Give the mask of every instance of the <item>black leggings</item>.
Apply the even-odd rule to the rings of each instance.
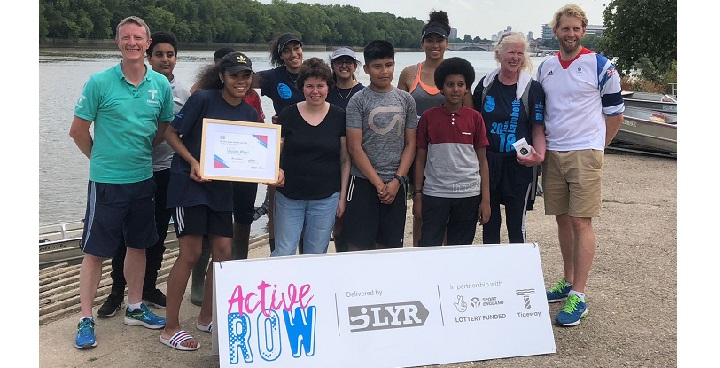
[[[488,222],[483,225],[483,244],[500,244],[501,238],[501,226],[502,222],[501,201],[505,204],[505,208],[506,226],[508,230],[508,239],[510,243],[524,243],[526,238],[526,233],[525,222],[527,199],[529,195],[530,184],[523,186],[519,185],[515,186],[514,195],[510,197],[501,198],[501,194],[491,189],[490,201],[491,211],[491,216]]]

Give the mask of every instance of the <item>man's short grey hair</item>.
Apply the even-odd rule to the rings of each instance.
[[[115,39],[117,40],[119,36],[119,31],[122,26],[129,23],[133,23],[137,25],[142,26],[145,30],[147,39],[151,39],[151,33],[149,28],[143,19],[140,18],[136,16],[130,16],[120,21],[116,28],[116,32]]]

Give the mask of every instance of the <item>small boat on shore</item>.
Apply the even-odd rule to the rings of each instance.
[[[622,91],[621,93],[625,102],[625,106],[638,107],[666,113],[677,113],[677,97],[661,93],[654,93],[634,91]]]
[[[41,269],[58,264],[65,263],[69,265],[79,264],[82,260],[83,254],[80,244],[83,228],[83,221],[54,224],[39,227],[39,268]],[[173,248],[177,247],[176,237],[173,223],[171,222],[168,229],[168,234],[165,242],[167,248]]]
[[[649,109],[630,106],[626,105],[625,109],[623,122],[617,134],[613,140],[611,147],[617,147],[640,151],[659,153],[674,156],[677,154],[677,114],[671,113],[664,113]]]

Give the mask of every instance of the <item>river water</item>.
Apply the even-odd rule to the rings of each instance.
[[[82,154],[68,135],[75,103],[81,92],[83,86],[91,74],[113,66],[119,62],[120,54],[118,50],[107,51],[75,49],[40,49],[39,62],[39,73],[42,82],[39,86],[39,226],[65,222],[76,222],[82,219],[85,211],[89,164],[87,158]],[[189,88],[194,82],[197,71],[202,67],[212,63],[212,51],[181,51],[174,73],[177,80]],[[447,51],[445,57],[461,57],[470,61],[477,72],[476,83],[485,74],[497,66],[492,52],[476,51]],[[424,59],[424,52],[397,52],[394,85],[402,68],[416,63]],[[256,71],[270,69],[268,52],[247,52]],[[267,215],[252,224],[252,237],[267,232]],[[268,122],[274,111],[270,100],[263,96],[262,103]],[[303,58],[318,57],[328,61],[330,52],[306,52]],[[265,185],[259,185],[256,201],[256,207],[261,204],[265,196]],[[359,68],[356,74],[359,81],[367,86],[369,82],[368,76]],[[533,63],[536,68],[542,59],[533,59]],[[363,59],[360,52],[358,58]]]

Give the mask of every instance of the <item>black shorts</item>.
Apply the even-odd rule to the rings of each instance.
[[[232,212],[228,211],[214,211],[206,205],[199,205],[187,207],[176,207],[173,214],[176,235],[178,238],[187,235],[215,235],[229,238],[233,238]]]
[[[124,238],[126,247],[141,249],[146,249],[157,243],[158,237],[155,221],[155,207],[154,200],[156,185],[152,177],[141,182],[125,184],[108,184],[89,181],[87,204],[81,246],[83,252],[105,258],[109,258],[114,256]]]
[[[253,216],[255,212],[255,202],[258,185],[257,183],[239,182],[232,182],[233,192],[233,214],[234,222],[243,225],[251,225],[253,221]]]
[[[348,190],[346,210],[344,215],[342,235],[343,239],[349,246],[364,249],[376,249],[376,244],[384,248],[399,248],[403,247],[407,206],[406,201],[407,195],[405,186],[401,186],[392,204],[384,204],[380,202],[375,186],[367,179],[355,176],[351,176]]]

